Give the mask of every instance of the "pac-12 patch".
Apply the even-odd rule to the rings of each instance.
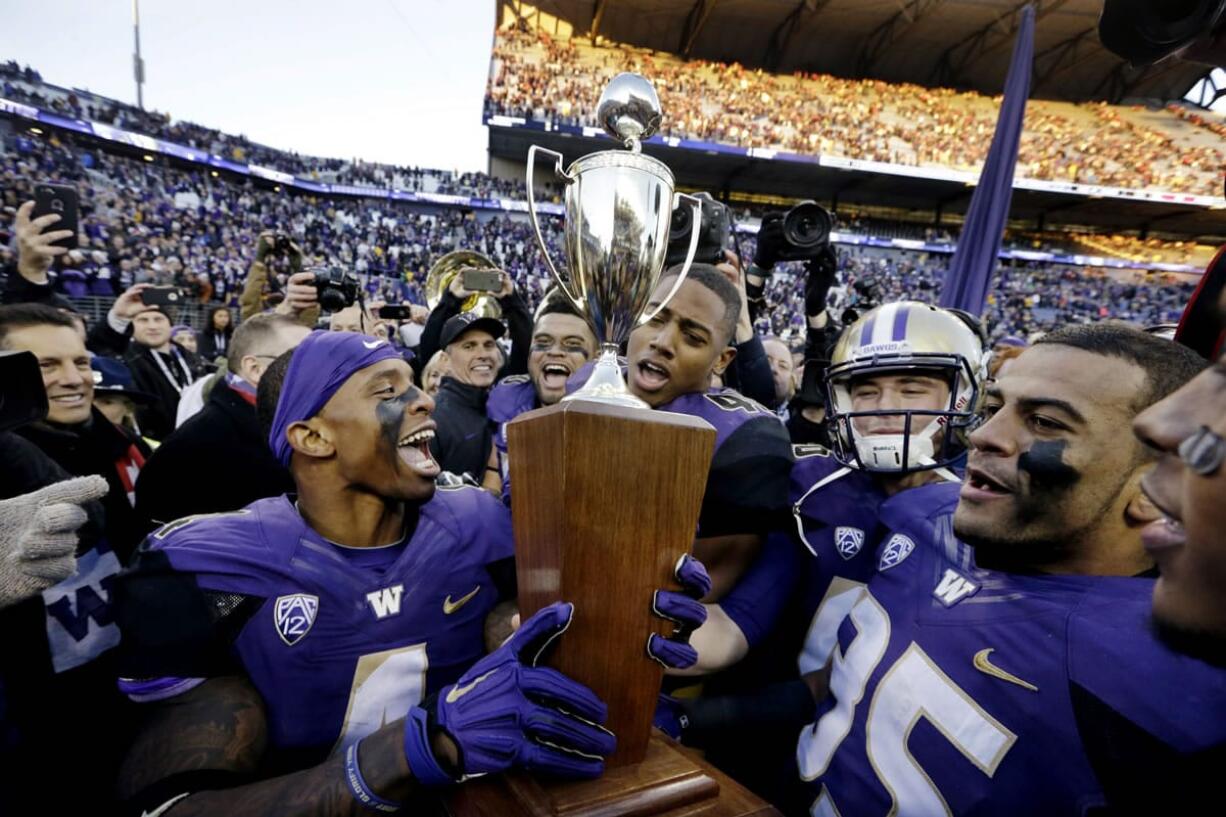
[[[279,597],[274,602],[275,623],[278,634],[287,645],[292,646],[302,639],[310,630],[317,616],[319,601],[317,596],[306,594],[293,594]]]

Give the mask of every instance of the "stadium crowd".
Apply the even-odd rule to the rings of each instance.
[[[432,261],[452,249],[472,249],[496,260],[516,281],[533,308],[550,284],[525,217],[500,214],[488,216],[457,208],[425,208],[402,203],[353,198],[323,199],[262,188],[220,174],[118,156],[66,134],[33,135],[19,133],[0,155],[1,198],[8,214],[30,196],[33,179],[72,183],[81,189],[84,239],[80,248],[56,259],[50,274],[55,290],[69,297],[115,297],[136,282],[180,286],[192,300],[238,306],[259,233],[274,229],[292,235],[304,250],[306,267],[340,265],[357,272],[371,301],[425,303],[423,286]],[[993,330],[1000,335],[1028,335],[1067,322],[1111,315],[1146,325],[1172,321],[1192,286],[1159,278],[1138,283],[1117,281],[1085,269],[1028,263],[1001,267],[992,304]],[[897,250],[886,252],[848,250],[840,254],[840,293],[864,277],[878,279],[892,296],[907,290],[923,301],[936,298],[949,257]],[[767,296],[773,308],[766,324],[786,339],[798,343],[803,295],[792,266],[784,264],[768,283]],[[878,235],[946,240],[948,232],[869,219],[851,219],[839,229]],[[560,220],[550,216],[542,222],[553,259],[561,260]],[[0,225],[0,265],[13,267],[12,221]],[[266,284],[274,295],[283,288],[288,269],[281,268]],[[752,235],[739,239],[740,250],[749,258],[756,247]]]
[[[511,478],[512,462],[538,453],[508,441],[508,422],[571,394],[591,372],[599,340],[577,307],[549,285],[530,225],[519,216],[346,197],[313,197],[179,163],[131,158],[71,135],[0,129],[0,373],[0,633],[0,814],[287,815],[431,814],[514,768],[564,781],[598,778],[625,736],[608,730],[609,708],[591,688],[540,661],[556,640],[580,638],[571,598],[521,616],[511,511],[528,502],[564,519],[584,480],[555,495]],[[1194,814],[1213,801],[1226,745],[1226,594],[1223,262],[1197,291],[1178,280],[1114,278],[1069,266],[1011,262],[973,272],[994,279],[983,314],[932,305],[945,284],[948,256],[789,239],[780,213],[764,212],[754,237],[732,238],[704,263],[664,270],[651,297],[665,306],[632,328],[622,350],[623,386],[648,409],[698,417],[716,431],[697,518],[672,519],[691,550],[645,586],[596,588],[653,618],[624,660],[664,667],[654,718],[658,753],[679,740],[785,815]],[[789,84],[819,85],[830,139],[912,161],[972,162],[986,100],[945,107],[948,92],[846,87],[828,77],[775,78],[713,63],[694,66],[609,47],[588,54],[544,36],[500,33],[490,103],[514,111],[566,99],[571,108],[529,112],[578,119],[601,72],[632,66],[656,76],[688,129],[714,139],[791,141],[797,135],[761,120],[762,105],[812,117]],[[300,157],[90,96],[50,89],[33,70],[6,65],[5,95],[307,173],[388,185],[419,171]],[[1085,158],[1062,152],[1085,134],[1037,119],[1031,166],[1077,178],[1118,179],[1124,142],[1140,157],[1169,148],[1104,108]],[[458,271],[426,293],[428,271],[457,248],[486,254],[496,268]],[[71,186],[79,196],[79,227],[37,207],[43,183]],[[611,435],[662,474],[652,491],[689,476],[631,434]],[[485,177],[419,173],[434,187],[516,194]],[[587,539],[566,543],[569,558],[590,558],[605,534],[601,521],[582,519]],[[599,505],[626,516],[606,465],[600,462]],[[1210,155],[1191,154],[1187,177],[1134,161],[1135,177],[1190,178]],[[933,124],[931,138],[903,146],[902,113]],[[544,249],[561,261],[565,224],[548,218]],[[633,773],[628,810],[651,800]],[[183,322],[179,296],[204,313],[198,325]],[[891,137],[853,134],[871,116]],[[82,312],[87,295],[102,297],[103,315]],[[661,536],[641,522],[645,554]]]
[[[897,164],[976,170],[982,165],[994,126],[1000,100],[969,92],[811,74],[776,75],[731,64],[689,60],[617,44],[592,45],[581,39],[557,40],[544,32],[505,28],[498,30],[487,96],[487,113],[580,126],[597,126],[592,114],[606,81],[622,70],[651,75],[668,116],[662,134],[674,137],[807,154],[822,154]],[[1134,121],[1121,109],[1101,103],[1079,105],[1033,101],[1028,105],[1018,161],[1018,177],[1126,188],[1217,194],[1226,154],[1216,140],[1190,141]],[[1178,114],[1212,134],[1213,124],[1189,112]]]

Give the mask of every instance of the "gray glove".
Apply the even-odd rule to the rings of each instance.
[[[22,601],[71,576],[76,572],[77,531],[88,519],[80,504],[104,497],[110,489],[104,477],[93,475],[58,482],[31,493],[0,501],[0,608]]]

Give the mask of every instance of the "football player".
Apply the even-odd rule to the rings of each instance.
[[[1164,515],[1143,533],[1144,545],[1161,572],[1154,587],[1153,614],[1160,633],[1174,648],[1226,666],[1226,501],[1226,411],[1226,356],[1219,356],[1216,362],[1178,391],[1139,415],[1133,430],[1157,455],[1157,465],[1142,479],[1142,488]]]
[[[709,673],[741,663],[736,670],[708,683],[704,698],[673,704],[682,710],[689,730],[684,740],[707,750],[713,761],[782,807],[805,793],[795,791],[792,752],[781,742],[811,718],[813,699],[824,696],[834,622],[819,621],[816,614],[833,580],[865,581],[876,569],[871,543],[880,535],[879,508],[886,499],[924,483],[958,481],[951,468],[964,455],[964,430],[973,421],[986,357],[980,340],[964,321],[948,311],[914,301],[877,306],[847,328],[836,344],[826,379],[833,451],[810,445],[797,446],[790,491],[796,528],[795,534],[773,533],[760,556],[738,585],[717,605],[709,605],[707,622],[691,637],[699,661],[681,674]],[[739,751],[751,728],[764,749],[749,756]],[[798,668],[809,694],[796,684]]]
[[[722,374],[737,354],[731,344],[742,305],[736,288],[717,267],[694,263],[676,293],[652,319],[632,330],[628,343],[627,388],[654,409],[700,416],[717,430],[716,447],[707,478],[694,554],[708,568],[713,584],[711,599],[719,598],[730,589],[755,557],[767,532],[786,524],[787,482],[793,460],[786,429],[774,413],[730,388],[708,388],[713,374]],[[648,304],[653,311],[672,289],[678,269],[666,271]]]
[[[272,365],[261,380],[257,405],[275,455],[291,469],[298,494],[259,501],[238,512],[177,520],[150,536],[120,588],[120,611],[127,642],[125,692],[151,709],[124,764],[119,790],[135,812],[357,815],[371,809],[390,812],[426,796],[419,789],[516,766],[569,776],[598,775],[615,739],[601,727],[605,707],[589,690],[551,670],[533,667],[536,657],[569,623],[572,607],[556,603],[529,619],[505,644],[483,658],[486,631],[498,602],[514,598],[511,531],[506,508],[479,488],[435,489],[438,466],[429,454],[431,399],[413,385],[411,370],[390,343],[358,334],[316,332]],[[702,605],[674,593],[657,593],[656,608],[674,620],[700,623]],[[658,637],[651,642],[665,661],[688,647]],[[688,561],[679,571],[702,580],[701,568]]]
[[[587,323],[560,290],[553,290],[542,302],[535,318],[528,360],[528,374],[507,376],[493,388],[486,404],[487,414],[497,427],[493,438],[504,503],[509,503],[510,489],[505,427],[507,423],[526,411],[555,404],[566,394],[566,381],[596,354],[596,339]]]
[[[839,578],[831,583],[817,615],[831,662],[829,694],[820,705],[817,720],[800,734],[796,761],[811,790],[811,814],[984,814],[1188,813],[1189,795],[1212,786],[1205,759],[1220,754],[1226,734],[1226,672],[1172,651],[1154,637],[1148,623],[1153,561],[1142,546],[1142,531],[1161,516],[1139,488],[1153,458],[1144,446],[1119,434],[1139,412],[1193,378],[1204,362],[1192,351],[1124,325],[1072,326],[1050,333],[1017,358],[998,382],[986,389],[982,424],[974,430],[963,485],[933,484],[902,492],[885,501],[878,512],[888,531],[873,550],[875,570],[865,582]]]

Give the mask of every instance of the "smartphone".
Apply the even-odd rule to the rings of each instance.
[[[382,319],[407,320],[412,317],[412,304],[391,304],[379,307],[377,316]]]
[[[27,351],[15,352],[0,352],[0,383],[5,384],[0,391],[0,431],[5,431],[43,419],[48,411],[48,402],[39,364],[35,355]]]
[[[461,271],[461,281],[464,288],[471,291],[496,292],[502,290],[502,274],[500,270],[469,268]]]
[[[152,286],[141,291],[141,300],[145,305],[154,306],[170,306],[177,305],[182,298],[183,293],[178,287],[170,286]]]
[[[77,191],[71,186],[44,183],[34,185],[34,197],[35,205],[30,218],[35,218],[53,213],[60,216],[60,221],[49,227],[48,230],[71,230],[72,234],[55,242],[54,245],[74,250],[78,246],[79,208]]]

